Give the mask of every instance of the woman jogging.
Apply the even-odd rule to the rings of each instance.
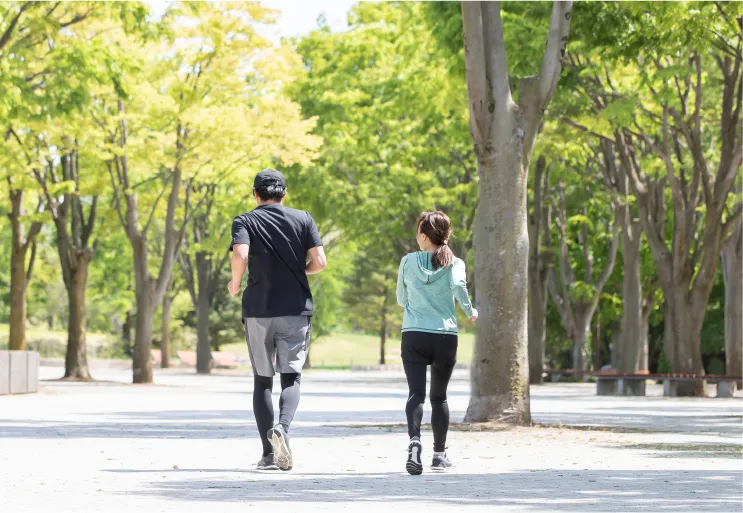
[[[478,315],[470,302],[467,290],[465,266],[463,261],[455,257],[448,245],[448,240],[451,234],[451,220],[442,212],[426,212],[419,219],[416,238],[421,251],[409,254],[402,259],[399,270],[397,286],[397,301],[404,309],[401,354],[409,388],[409,396],[406,407],[407,422],[410,439],[406,469],[412,475],[421,475],[423,468],[421,456],[420,428],[426,391],[427,366],[431,365],[431,381],[430,400],[432,412],[431,422],[434,440],[432,470],[446,470],[453,465],[445,453],[449,419],[449,411],[447,401],[447,388],[456,360],[458,333],[454,300],[458,301],[468,317],[474,321]]]

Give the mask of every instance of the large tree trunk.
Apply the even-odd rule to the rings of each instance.
[[[170,326],[169,326],[171,314],[171,307],[173,298],[166,293],[163,298],[162,311],[161,347],[161,368],[169,368],[170,342]]]
[[[200,252],[196,254],[198,289],[197,305],[197,362],[196,369],[198,374],[209,374],[211,367],[211,348],[209,330],[209,315],[211,308],[211,263],[206,252]]]
[[[526,222],[526,176],[521,158],[521,142],[517,135],[519,129],[505,118],[500,128],[508,133],[496,138],[503,143],[500,147],[478,148],[478,165],[480,172],[480,198],[474,232],[476,285],[478,292],[478,328],[472,368],[472,395],[466,416],[469,421],[483,421],[494,418],[521,424],[530,422],[527,333],[528,248],[529,244]]]
[[[510,88],[510,82],[499,2],[462,2],[471,134],[478,165],[480,199],[477,211],[474,234],[477,305],[480,314],[471,373],[471,396],[465,419],[473,422],[497,420],[518,424],[530,423],[527,331],[529,242],[527,228],[527,173],[535,139],[544,111],[551,99],[559,79],[572,8],[572,2],[554,2],[549,34],[539,76],[521,79],[518,104],[514,103]]]
[[[670,322],[670,335],[673,342],[673,352],[671,364],[674,373],[693,374],[703,375],[705,373],[701,357],[701,333],[704,314],[704,310],[697,312],[690,303],[688,296],[688,283],[683,283],[677,288],[676,293],[667,299],[667,316],[664,322]],[[704,381],[672,381],[671,386],[671,396],[705,396]]]
[[[579,316],[576,320],[576,328],[571,337],[572,343],[571,355],[572,361],[572,369],[578,371],[584,371],[588,369],[587,348],[587,343],[590,338],[590,326],[592,315],[586,319]]]
[[[632,240],[623,230],[622,240],[623,250],[623,276],[622,291],[623,307],[621,323],[621,347],[619,351],[618,370],[623,373],[635,373],[643,368],[647,369],[647,325],[643,337],[643,301],[640,252],[639,240]],[[645,356],[645,361],[643,362],[643,351]],[[638,239],[640,234],[635,232]]]
[[[88,273],[89,261],[85,254],[80,254],[74,268],[70,270],[70,279],[67,288],[69,305],[68,338],[65,362],[65,379],[91,380],[87,359],[86,334],[86,288]]]
[[[726,375],[743,376],[743,242],[743,224],[739,223],[734,233],[725,242],[722,252],[722,265],[725,290],[725,333]],[[743,383],[737,382],[738,389],[743,388]]]

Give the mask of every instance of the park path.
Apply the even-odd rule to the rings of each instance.
[[[406,433],[401,426],[406,395],[403,375],[396,373],[309,372],[303,377],[302,401],[292,430],[296,467],[291,473],[259,473],[251,470],[260,450],[251,416],[251,378],[237,375],[198,376],[182,371],[157,371],[154,386],[133,386],[115,382],[129,379],[128,371],[100,368],[94,376],[110,383],[86,384],[46,382],[38,395],[0,397],[0,512],[157,512],[295,510],[304,512],[377,511],[387,508],[403,511],[541,512],[562,511],[642,511],[737,512],[741,510],[743,475],[741,422],[743,401],[736,399],[670,399],[659,397],[660,387],[651,387],[648,398],[597,398],[590,384],[532,387],[532,413],[540,427],[487,432],[451,431],[448,449],[457,467],[451,473],[413,478],[404,472]],[[468,402],[467,372],[456,371],[449,396],[452,420],[461,421]],[[554,428],[542,425],[613,426],[613,431]],[[424,457],[430,457],[430,433],[424,432]],[[42,377],[56,377],[60,369],[42,368]]]

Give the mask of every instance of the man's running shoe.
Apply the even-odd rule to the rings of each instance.
[[[434,454],[432,463],[431,470],[436,471],[446,471],[452,467],[452,462],[445,453],[441,455],[437,454]]]
[[[275,461],[274,454],[273,453],[263,456],[256,466],[257,470],[278,470],[279,468]]]
[[[418,438],[412,438],[408,448],[408,458],[406,464],[406,469],[410,475],[422,475],[423,467],[421,459],[422,446]]]
[[[279,424],[268,431],[268,439],[272,446],[276,463],[279,469],[285,471],[290,471],[293,467],[293,460],[289,442],[289,438],[283,427]]]

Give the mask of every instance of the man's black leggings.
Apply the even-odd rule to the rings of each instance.
[[[263,447],[263,456],[273,453],[272,447],[268,440],[267,433],[274,425],[274,411],[272,397],[273,377],[266,377],[254,375],[253,409]],[[297,373],[281,373],[281,380],[282,391],[279,404],[280,413],[279,422],[287,433],[299,403],[301,374]]]
[[[420,438],[420,429],[423,413],[423,405],[426,395],[427,366],[431,364],[431,379],[430,400],[432,412],[431,421],[434,440],[434,452],[445,452],[449,421],[449,410],[447,400],[447,389],[456,361],[458,338],[455,334],[437,334],[413,331],[407,331],[402,334],[402,358],[409,388],[409,395],[406,408],[409,436]]]

